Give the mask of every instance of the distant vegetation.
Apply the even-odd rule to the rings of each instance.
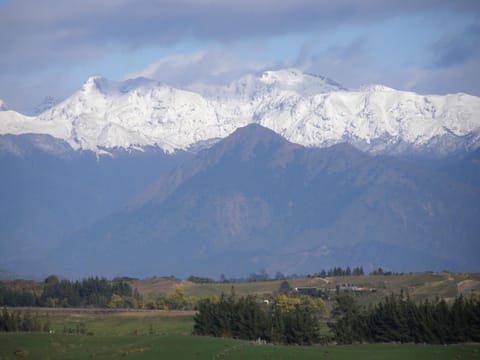
[[[7,306],[34,306],[57,307],[105,307],[109,306],[120,307],[135,307],[140,297],[138,291],[134,291],[126,280],[120,278],[110,281],[105,278],[89,278],[79,281],[60,280],[57,276],[51,275],[45,279],[40,295],[33,291],[11,289],[6,287],[0,287],[0,304]]]
[[[360,276],[364,275],[364,272],[363,267],[356,267],[352,269],[348,266],[344,269],[341,267],[335,267],[328,270],[323,270],[318,273],[312,275],[314,276],[323,277],[323,278],[327,277],[344,276]]]
[[[223,273],[220,277],[219,282],[224,283],[253,282],[276,280],[284,280],[290,278],[320,277],[324,278],[328,277],[347,276],[361,276],[365,274],[363,268],[364,267],[356,267],[352,268],[348,266],[345,269],[341,267],[334,267],[327,270],[323,269],[321,271],[311,274],[292,274],[286,275],[277,271],[274,277],[270,277],[268,273],[264,270],[257,273],[256,272],[252,273],[247,277],[227,278]],[[190,276],[188,280],[198,283],[213,283],[217,281],[209,278],[203,278],[194,276]],[[371,274],[378,275],[392,275],[392,272],[385,272],[380,268]]]
[[[340,344],[349,344],[357,342],[389,342],[443,344],[469,342],[480,342],[480,300],[472,298],[467,299],[462,296],[457,297],[450,307],[442,298],[434,301],[425,300],[423,303],[417,304],[402,294],[397,296],[392,294],[377,305],[368,309],[360,308],[352,296],[338,296],[332,313],[333,321],[329,325],[334,334],[334,340]]]

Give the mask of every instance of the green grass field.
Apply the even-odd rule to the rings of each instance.
[[[353,359],[480,359],[480,344],[451,345],[447,346],[386,344],[339,346],[334,345],[305,347],[299,346],[260,345],[245,341],[206,337],[192,336],[193,314],[180,312],[133,312],[99,313],[94,311],[78,312],[53,312],[47,315],[56,334],[24,333],[0,333],[0,359],[94,359],[111,359],[123,357],[133,359]],[[91,335],[63,334],[63,327],[75,329],[77,324],[83,324]],[[44,320],[46,316],[39,311],[39,315]]]
[[[96,336],[103,336],[150,335],[191,335],[193,327],[193,312],[171,311],[134,311],[109,313],[99,312],[71,313],[50,313],[46,315],[39,310],[39,316],[41,321],[45,322],[48,316],[52,329],[57,334],[63,333],[64,328],[76,330],[77,325],[83,325],[87,331]]]
[[[447,346],[386,344],[339,346],[334,345],[305,347],[299,346],[259,345],[244,341],[186,335],[165,335],[161,336],[151,335],[136,336],[132,335],[118,336],[87,336],[36,334],[0,334],[0,359],[15,359],[19,358],[34,359],[86,359],[90,358],[109,359],[124,357],[131,359],[311,359],[431,359],[439,360],[446,359],[480,359],[480,345],[451,345]]]

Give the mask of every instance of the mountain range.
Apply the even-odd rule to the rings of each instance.
[[[260,270],[289,273],[312,272],[335,266],[363,266],[368,270],[380,266],[397,271],[444,270],[479,271],[478,263],[480,224],[480,98],[468,95],[425,96],[376,85],[352,91],[326,78],[290,69],[248,76],[225,86],[201,86],[181,90],[144,78],[116,82],[93,76],[75,94],[59,103],[51,101],[38,116],[26,116],[4,108],[0,113],[0,269],[20,273],[59,273],[73,277],[95,274],[141,276],[165,274],[218,276],[222,273],[236,277]]]
[[[54,105],[35,117],[27,116],[11,111],[0,111],[0,134],[45,134],[65,141],[75,150],[90,150],[100,154],[109,152],[112,148],[137,149],[146,146],[156,146],[167,152],[190,149],[210,144],[229,135],[236,129],[251,123],[256,123],[273,130],[292,142],[311,147],[325,147],[345,142],[370,153],[393,154],[419,153],[440,156],[477,149],[480,136],[480,98],[461,93],[443,96],[423,95],[401,91],[378,85],[372,85],[356,90],[348,90],[339,84],[326,78],[304,73],[296,68],[276,71],[268,71],[257,76],[249,75],[226,86],[196,87],[195,91],[179,89],[148,79],[140,78],[117,82],[98,77],[90,77],[77,92],[58,104]]]

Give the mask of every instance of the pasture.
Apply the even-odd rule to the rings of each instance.
[[[92,310],[65,309],[57,310],[36,309],[42,319],[48,318],[55,333],[51,334],[39,333],[0,333],[0,359],[85,359],[89,358],[108,359],[123,357],[131,359],[308,359],[433,359],[480,359],[480,344],[469,344],[444,346],[438,345],[390,344],[367,344],[344,346],[329,345],[325,346],[320,345],[305,347],[299,346],[261,345],[246,341],[218,338],[192,336],[193,312],[171,311],[120,311],[116,312]],[[78,334],[74,332],[81,323],[86,329],[86,334]],[[72,329],[74,333],[64,333],[64,329]]]

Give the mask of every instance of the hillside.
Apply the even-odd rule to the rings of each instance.
[[[314,287],[324,290],[328,293],[335,294],[336,285],[345,284],[351,284],[361,288],[375,289],[375,292],[356,293],[357,300],[363,304],[374,303],[393,293],[398,294],[402,292],[407,293],[415,301],[421,301],[438,297],[450,301],[457,296],[480,296],[480,273],[431,272],[420,272],[416,273],[410,273],[386,275],[375,275],[320,277],[312,276],[306,277],[286,278],[292,289],[303,287]],[[238,296],[254,295],[260,297],[269,297],[279,292],[280,284],[285,280],[281,279],[273,279],[265,281],[229,281],[221,282],[201,283],[184,280],[169,276],[160,276],[148,278],[127,280],[131,287],[138,290],[145,299],[148,295],[172,295],[177,290],[182,290],[186,296],[201,298],[230,293],[233,286]],[[14,279],[16,280],[0,280],[0,286],[14,290],[41,293],[44,283],[31,280]]]
[[[454,270],[477,270],[477,262],[480,207],[480,193],[478,185],[462,181],[443,172],[412,161],[365,154],[346,144],[340,144],[324,149],[306,148],[290,143],[272,131],[257,125],[251,125],[236,131],[232,135],[188,160],[168,175],[163,176],[128,207],[65,239],[50,261],[70,273],[91,272],[114,276],[123,273],[141,277],[160,272],[186,276],[192,273],[211,276],[222,273],[232,276],[265,269],[272,273],[279,271],[286,273],[311,272],[318,270],[318,264],[324,267],[360,265],[369,270],[382,266],[395,271]]]
[[[414,301],[422,301],[426,299],[443,298],[449,301],[460,295],[467,296],[471,295],[480,296],[480,274],[474,273],[430,272],[424,273],[412,273],[392,275],[374,275],[329,277],[325,278],[313,277],[289,278],[288,282],[292,288],[301,287],[315,287],[334,292],[337,284],[351,284],[364,288],[375,288],[377,292],[368,292],[357,295],[357,299],[361,304],[376,303],[392,293],[398,294],[402,291],[409,294]],[[284,280],[275,280],[252,282],[235,282],[199,284],[194,282],[166,277],[158,277],[130,281],[131,286],[138,289],[141,294],[145,296],[149,294],[172,294],[178,289],[182,290],[186,296],[202,297],[225,294],[229,294],[233,286],[239,296],[251,294],[268,297],[279,291],[280,285]]]

